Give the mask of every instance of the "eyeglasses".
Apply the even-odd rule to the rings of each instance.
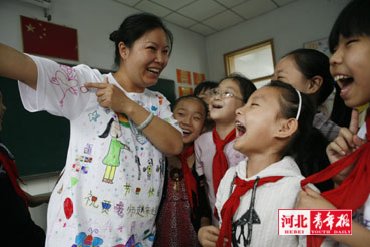
[[[236,96],[235,93],[229,90],[221,90],[217,88],[213,88],[215,89],[212,89],[211,94],[213,97],[218,96],[223,99],[226,98],[233,98],[238,99],[243,101],[243,98],[241,97]]]

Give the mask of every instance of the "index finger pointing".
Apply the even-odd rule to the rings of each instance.
[[[87,82],[86,84],[85,82],[85,87],[89,88],[90,89],[102,89],[106,87],[106,83],[101,83],[91,82]]]
[[[358,130],[359,126],[359,112],[355,109],[352,110],[350,125],[349,126],[349,130],[354,134],[356,134]]]

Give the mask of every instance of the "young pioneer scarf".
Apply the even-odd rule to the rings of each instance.
[[[237,175],[234,180],[234,185],[236,186],[230,197],[228,199],[224,204],[221,211],[222,223],[219,235],[217,242],[217,247],[224,247],[224,238],[228,239],[227,244],[226,242],[226,247],[231,247],[232,233],[232,223],[233,217],[239,206],[240,202],[240,197],[249,191],[254,186],[255,180],[247,181],[240,179]],[[275,182],[284,177],[282,176],[270,176],[259,179],[257,186],[260,186],[267,183]]]
[[[28,203],[28,200],[26,195],[19,185],[17,180],[21,181],[19,177],[18,172],[15,161],[9,157],[9,155],[1,146],[0,151],[0,162],[8,176],[15,191],[23,200],[27,207]]]
[[[217,195],[217,192],[219,184],[224,175],[229,167],[227,159],[224,150],[225,145],[234,140],[236,136],[236,130],[235,128],[228,134],[224,140],[221,139],[218,134],[216,130],[216,128],[214,128],[212,132],[213,140],[216,147],[216,152],[213,159],[213,167],[212,171],[213,175],[213,186],[215,195]]]
[[[192,146],[187,147],[182,153],[178,155],[182,165],[182,170],[184,178],[186,191],[187,193],[190,205],[190,206],[193,210],[195,206],[194,204],[198,201],[197,184],[196,180],[192,173],[192,171],[189,167],[187,161],[190,156],[194,154],[194,145],[190,145]],[[195,201],[194,203],[193,197],[193,193],[195,196]]]
[[[352,153],[335,162],[323,170],[317,173],[312,175],[301,181],[302,188],[309,183],[317,183],[325,181],[333,177],[349,166],[354,165],[353,169],[350,173],[339,186],[331,190],[321,193],[322,196],[333,204],[337,209],[351,209],[354,211],[361,207],[367,199],[370,193],[370,115],[368,111],[366,119],[366,125],[367,131],[366,136],[367,142],[355,151]],[[325,236],[319,236],[309,235],[307,238],[307,246],[311,246],[316,247],[321,245],[325,238]]]

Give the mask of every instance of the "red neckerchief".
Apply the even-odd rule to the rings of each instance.
[[[198,201],[197,196],[198,198],[197,187],[197,183],[192,173],[192,170],[189,168],[187,160],[190,156],[194,154],[194,145],[190,145],[192,146],[187,147],[182,153],[178,155],[182,165],[182,170],[184,178],[186,191],[187,191],[188,198],[190,205],[191,208],[194,209],[193,193],[194,193],[196,198],[196,202]]]
[[[20,187],[18,183],[18,180],[20,180],[15,162],[15,161],[10,158],[4,151],[0,151],[0,162],[8,176],[15,191],[23,200],[26,206],[28,206],[28,200],[26,195],[22,189]]]
[[[224,152],[224,148],[226,144],[234,140],[236,136],[236,130],[235,128],[228,134],[224,140],[221,140],[216,130],[216,128],[213,128],[212,134],[214,143],[216,147],[216,152],[213,159],[213,171],[212,169],[213,177],[213,185],[215,197],[217,194],[217,190],[220,182],[229,167],[228,162],[226,156]]]
[[[235,186],[236,186],[233,192],[229,198],[224,204],[221,211],[222,223],[220,231],[217,242],[217,247],[221,247],[224,246],[224,238],[228,239],[226,247],[231,247],[232,237],[232,223],[233,217],[239,206],[240,202],[240,197],[244,195],[247,191],[253,188],[255,180],[246,181],[241,179],[236,175],[234,182]],[[271,176],[265,177],[260,179],[257,185],[258,187],[266,183],[276,182],[277,181],[284,177],[282,176]]]
[[[325,169],[301,181],[302,188],[309,183],[317,183],[328,180],[340,172],[347,167],[355,163],[353,170],[351,172],[339,186],[331,190],[321,193],[322,196],[333,204],[337,209],[351,209],[354,211],[361,207],[367,199],[370,193],[370,117],[370,113],[367,114],[366,123],[367,132],[366,134],[367,142],[355,151],[332,164]],[[319,236],[309,235],[307,238],[307,246],[311,246],[315,247],[321,245],[325,238],[325,236]]]

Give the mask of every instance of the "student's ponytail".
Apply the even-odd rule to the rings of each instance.
[[[282,157],[289,155],[293,157],[300,169],[303,176],[308,176],[321,170],[330,164],[326,155],[326,147],[328,143],[327,139],[323,136],[319,130],[313,127],[313,120],[315,113],[315,105],[311,98],[305,94],[297,92],[295,88],[288,84],[278,81],[273,81],[266,86],[280,88],[282,97],[281,103],[282,107],[282,113],[285,118],[296,118],[299,107],[301,111],[298,118],[298,129],[290,142],[282,152]],[[322,186],[318,185],[320,190],[326,190],[331,188],[332,184],[323,184]]]

